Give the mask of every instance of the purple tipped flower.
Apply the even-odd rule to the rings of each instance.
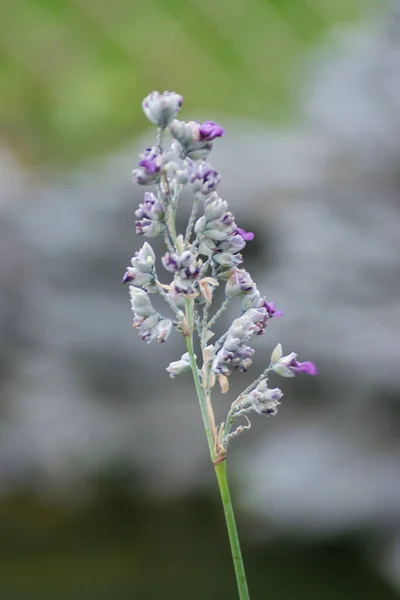
[[[226,284],[226,288],[225,288],[227,297],[235,296],[241,294],[247,294],[255,290],[255,285],[249,273],[243,269],[234,269]]]
[[[211,141],[218,137],[222,137],[224,134],[224,129],[220,125],[215,122],[211,121],[207,121],[199,126],[199,141]]]
[[[139,162],[139,166],[143,168],[145,170],[146,174],[151,175],[159,171],[160,170],[160,166],[154,159],[146,158]]]
[[[158,235],[162,232],[165,226],[163,221],[164,219],[164,211],[162,205],[152,193],[146,192],[144,196],[144,202],[140,204],[138,209],[134,212],[137,218],[136,223],[136,233],[139,235],[144,235],[148,237],[154,237]]]
[[[121,281],[121,283],[126,284],[124,283],[131,282],[132,282],[134,278],[134,272],[133,268],[129,267],[128,266],[128,270],[125,273]]]
[[[140,185],[147,185],[155,183],[159,181],[162,162],[161,157],[157,149],[155,147],[146,149],[146,151],[140,155],[139,167],[133,171],[132,175],[134,181]]]
[[[132,266],[128,267],[122,279],[122,283],[131,282],[133,286],[142,287],[146,290],[150,289],[153,287],[155,279],[155,258],[154,251],[146,241],[141,249],[134,254],[131,261]]]
[[[262,298],[260,302],[260,307],[264,307],[267,311],[268,314],[270,318],[275,317],[279,317],[283,316],[283,311],[281,310],[276,310],[274,302],[267,302],[266,298]]]
[[[186,123],[175,119],[171,124],[169,128],[171,135],[178,141],[181,146],[181,150],[182,156],[188,157],[194,160],[200,160],[205,158],[212,148],[212,140],[223,135],[224,131],[222,127],[213,121],[207,121],[202,124],[192,121]]]
[[[281,344],[278,344],[272,353],[271,360],[272,370],[284,377],[292,377],[301,373],[312,375],[317,375],[318,371],[316,366],[312,361],[299,362],[297,359],[297,354],[293,352],[289,355],[283,356],[283,352]]]
[[[247,232],[243,229],[238,227],[236,233],[240,235],[243,239],[245,241],[250,241],[254,239],[255,235],[253,232]]]
[[[193,172],[190,177],[190,183],[194,192],[199,192],[205,196],[209,195],[216,190],[217,186],[220,181],[220,176],[218,173],[211,165],[204,161],[201,161],[197,167]]]

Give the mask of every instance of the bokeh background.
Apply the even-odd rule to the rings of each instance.
[[[152,600],[157,598],[225,600],[237,597],[223,519],[190,376],[170,381],[164,368],[184,351],[177,334],[162,346],[145,346],[132,331],[127,291],[118,281],[141,241],[134,236],[134,212],[144,192],[133,185],[130,178],[139,150],[154,140],[139,105],[150,90],[175,90],[184,96],[183,119],[217,119],[226,129],[226,137],[216,143],[211,160],[224,177],[219,190],[229,201],[240,225],[257,235],[245,252],[245,264],[262,289],[285,313],[257,343],[258,353],[251,373],[233,377],[230,397],[215,398],[217,411],[222,419],[230,402],[263,368],[276,342],[319,365],[320,377],[284,381],[285,397],[277,419],[254,419],[252,431],[232,443],[228,464],[253,600],[393,600],[400,597],[400,1],[354,0],[82,0],[5,0],[0,7],[0,109],[2,148],[0,154],[0,596],[1,600]],[[235,305],[221,322],[221,333],[237,313]]]

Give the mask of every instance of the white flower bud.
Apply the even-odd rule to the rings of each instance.
[[[271,364],[274,364],[278,362],[281,358],[283,354],[282,344],[278,343],[273,351],[271,355]]]
[[[155,313],[155,311],[151,303],[147,293],[143,290],[130,285],[129,287],[131,303],[132,309],[136,316],[145,318]]]
[[[168,319],[164,319],[160,321],[159,320],[157,327],[158,332],[157,339],[158,342],[161,343],[165,342],[168,338],[171,332],[172,328],[172,321]]]
[[[175,378],[178,375],[190,369],[190,358],[188,352],[182,355],[180,360],[172,362],[170,364],[166,369],[169,373],[171,378]]]
[[[156,91],[154,91],[143,100],[142,105],[143,110],[147,118],[153,123],[164,129],[173,121],[180,109],[182,104],[182,97],[174,92],[165,91],[162,94]]]
[[[169,128],[170,134],[184,146],[195,140],[196,132],[196,123],[192,122],[188,122],[188,123],[174,119]]]

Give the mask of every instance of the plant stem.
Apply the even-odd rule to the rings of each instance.
[[[227,298],[223,303],[219,310],[218,310],[209,322],[208,324],[208,328],[210,328],[214,325],[217,320],[225,311],[228,307],[231,300],[231,298]]]
[[[188,326],[189,330],[188,335],[185,336],[186,346],[190,359],[190,363],[195,387],[198,398],[204,426],[207,438],[211,459],[214,462],[216,458],[215,453],[215,447],[210,420],[207,409],[206,399],[204,393],[201,383],[193,347],[193,330],[194,326],[193,301],[188,299],[185,301],[186,307],[186,313]]]
[[[235,518],[232,505],[226,470],[226,459],[215,465],[215,470],[219,486],[226,522],[229,538],[233,562],[235,572],[238,591],[240,600],[250,600],[246,577]]]
[[[189,244],[190,239],[196,219],[199,203],[199,197],[196,195],[194,200],[190,217],[187,227],[185,237],[185,245]]]
[[[211,458],[214,464],[222,501],[228,533],[239,596],[239,600],[250,600],[244,568],[239,539],[230,494],[227,478],[225,459],[215,464],[216,457],[211,420],[207,408],[206,398],[201,383],[195,356],[193,349],[193,330],[194,326],[193,301],[188,299],[186,302],[186,314],[189,332],[185,337],[187,350],[189,354],[192,373],[197,394],[207,438]]]

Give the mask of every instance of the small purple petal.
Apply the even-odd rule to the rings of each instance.
[[[311,375],[317,375],[318,371],[316,366],[313,362],[309,361],[304,361],[306,362],[299,363],[299,366],[300,372],[305,373]]]
[[[264,298],[263,298],[260,303],[260,307],[264,307],[267,311],[269,317],[279,317],[283,316],[283,311],[281,310],[276,310],[274,302],[269,302]]]
[[[121,283],[125,284],[127,282],[133,281],[134,278],[132,274],[128,271],[127,270],[123,277],[121,281]]]
[[[217,137],[221,137],[224,133],[224,129],[219,125],[215,122],[211,121],[207,121],[200,125],[199,130],[200,141],[211,141]]]
[[[237,228],[237,234],[238,234],[242,237],[244,241],[250,241],[254,239],[255,235],[253,232],[247,232],[243,229],[241,228]]]
[[[139,162],[139,166],[144,168],[147,173],[152,174],[160,170],[160,166],[153,160],[149,159],[144,159]]]

